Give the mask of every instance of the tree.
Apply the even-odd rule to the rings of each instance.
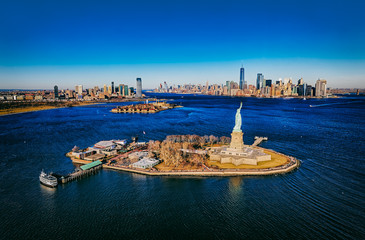
[[[220,143],[223,144],[229,144],[230,142],[230,138],[225,136],[222,136],[220,139]]]
[[[205,142],[208,143],[209,141],[209,137],[210,136],[206,135],[204,137]]]
[[[209,138],[209,142],[212,146],[212,144],[217,142],[217,137],[216,137],[212,135],[210,135]]]
[[[200,137],[199,140],[200,147],[202,148],[206,142],[205,138],[204,137]]]

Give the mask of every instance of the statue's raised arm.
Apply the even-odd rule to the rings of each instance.
[[[242,131],[241,129],[242,121],[240,112],[242,107],[242,101],[238,110],[237,108],[237,110],[235,118],[235,125],[233,131]]]

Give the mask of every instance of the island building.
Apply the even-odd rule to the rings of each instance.
[[[111,140],[109,141],[101,141],[97,143],[93,146],[83,150],[76,146],[73,148],[69,155],[71,157],[78,159],[89,161],[94,161],[102,159],[106,156],[110,156],[115,155],[117,154],[117,150],[121,149],[127,144],[127,140]]]
[[[256,165],[260,162],[267,161],[271,160],[271,155],[263,152],[263,150],[244,144],[243,139],[243,133],[241,129],[242,120],[240,112],[242,107],[242,101],[240,106],[236,113],[235,121],[235,125],[231,134],[231,141],[229,147],[215,147],[211,148],[210,155],[210,161],[217,161],[222,164],[229,163],[233,164],[237,166],[243,164]]]
[[[131,167],[145,169],[151,168],[158,164],[159,164],[160,161],[157,159],[145,157],[140,160],[130,165]]]

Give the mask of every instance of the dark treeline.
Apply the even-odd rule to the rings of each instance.
[[[225,136],[219,137],[221,138],[212,135],[208,136],[208,135],[203,136],[195,135],[170,135],[166,137],[165,141],[168,141],[176,143],[180,143],[187,142],[194,145],[200,145],[200,147],[202,147],[207,144],[211,144],[210,145],[218,143],[221,144],[227,144],[230,142],[230,138]]]

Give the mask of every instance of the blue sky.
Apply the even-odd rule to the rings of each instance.
[[[14,1],[0,3],[0,88],[51,88],[56,84],[61,88],[72,88],[77,84],[82,84],[86,87],[108,84],[112,81],[134,85],[136,77],[142,77],[144,87],[149,88],[155,87],[161,82],[166,81],[170,84],[195,83],[223,83],[227,80],[239,81],[239,67],[243,64],[249,84],[253,84],[258,72],[262,72],[266,78],[274,79],[291,77],[295,80],[302,76],[307,83],[314,83],[317,78],[326,78],[330,87],[365,87],[365,21],[362,16],[365,5],[363,1],[229,1],[69,1]]]

